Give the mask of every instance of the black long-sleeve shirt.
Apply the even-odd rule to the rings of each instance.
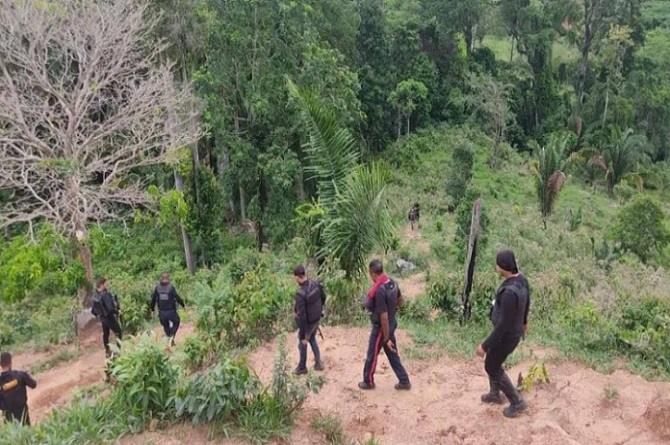
[[[184,302],[172,285],[163,285],[159,284],[155,289],[152,295],[150,307],[153,312],[157,304],[160,311],[173,310],[177,310],[177,303],[184,308],[185,304]]]
[[[308,326],[314,324],[320,320],[326,298],[326,295],[322,285],[314,280],[307,280],[301,285],[299,290],[295,293],[295,316],[299,331],[299,336],[300,340],[306,339],[306,331]]]
[[[519,336],[523,335],[523,328],[527,323],[530,306],[530,298],[529,285],[527,280],[523,275],[520,275],[507,279],[500,287],[497,292],[493,312],[493,316],[494,328],[482,345],[483,349],[487,351],[505,338]]]
[[[20,419],[27,408],[27,394],[26,387],[32,388],[36,388],[37,383],[28,373],[21,371],[7,371],[0,374],[0,408],[6,412],[6,415],[13,416],[14,419]]]
[[[117,316],[120,310],[120,306],[116,297],[110,293],[107,289],[103,289],[102,291],[98,292],[100,303],[100,309],[101,313],[96,315],[102,317],[110,317]]]

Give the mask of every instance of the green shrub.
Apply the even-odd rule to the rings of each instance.
[[[430,298],[426,296],[421,295],[413,300],[405,300],[404,304],[400,309],[399,313],[404,318],[420,321],[429,321],[433,309]]]
[[[472,143],[463,138],[459,138],[452,154],[452,162],[450,167],[450,171],[446,186],[447,192],[453,199],[453,203],[457,207],[465,196],[473,176],[474,154]]]
[[[192,371],[196,371],[204,366],[208,366],[213,360],[217,351],[217,345],[212,337],[207,337],[192,335],[187,337],[179,344],[178,349],[182,354],[185,366]]]
[[[595,351],[610,352],[616,350],[616,327],[615,323],[604,315],[601,308],[593,301],[587,301],[572,306],[563,313],[564,325],[566,330],[565,334],[572,339],[573,343],[578,345],[585,350]]]
[[[302,407],[310,392],[318,393],[325,382],[324,378],[311,375],[305,380],[293,376],[286,348],[286,337],[281,335],[278,342],[278,352],[274,363],[272,384],[270,390],[266,388],[246,407],[241,411],[238,420],[244,438],[256,443],[264,443],[273,438],[285,438],[289,435],[297,414]]]
[[[250,340],[266,338],[274,332],[275,324],[285,308],[291,305],[291,292],[286,283],[286,278],[270,272],[264,263],[260,263],[255,269],[248,271],[237,285],[230,283],[227,275],[222,274],[212,286],[201,284],[197,286],[196,291],[198,318],[196,324],[199,330],[219,341],[224,335],[229,346],[245,346]]]
[[[0,247],[0,301],[9,302],[18,302],[30,295],[48,296],[59,295],[74,295],[76,291],[85,281],[85,275],[81,263],[70,255],[72,251],[71,247],[66,239],[58,235],[48,226],[44,225],[37,231],[35,243],[26,235],[17,236],[8,242],[1,242]]]
[[[55,297],[42,300],[37,309],[32,312],[31,317],[34,333],[32,339],[36,342],[42,344],[60,344],[74,340],[77,327],[76,324],[76,316],[80,310],[79,301],[74,297]]]
[[[203,373],[194,375],[177,388],[175,399],[176,415],[191,417],[194,425],[215,420],[227,420],[235,413],[247,406],[251,400],[259,395],[261,390],[261,384],[253,375],[245,363],[236,362],[224,357],[215,367]]]
[[[621,209],[618,215],[612,233],[613,239],[620,244],[621,248],[637,255],[643,262],[647,262],[653,254],[661,251],[670,244],[670,232],[665,224],[665,213],[660,204],[654,199],[646,195],[640,195]]]
[[[166,344],[163,340],[157,341],[155,335],[143,334],[136,339],[124,342],[123,353],[115,360],[111,362],[111,372],[116,381],[115,395],[120,406],[124,407],[127,412],[138,417],[165,419],[174,413],[174,404],[172,393],[177,381],[178,371],[166,351]]]

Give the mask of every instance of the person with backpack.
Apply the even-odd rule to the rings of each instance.
[[[93,303],[91,313],[100,319],[102,325],[103,335],[103,343],[107,358],[112,354],[109,345],[110,332],[113,331],[118,341],[122,341],[122,330],[120,325],[119,318],[121,311],[117,296],[111,294],[106,288],[106,279],[103,277],[98,277],[96,281],[96,293],[93,298]]]
[[[361,390],[370,390],[375,388],[374,375],[380,351],[383,349],[399,382],[395,386],[395,390],[411,390],[411,384],[408,374],[402,364],[398,353],[395,332],[397,328],[396,311],[403,303],[403,297],[398,284],[384,273],[383,263],[379,260],[373,260],[369,265],[369,274],[374,284],[367,294],[364,305],[369,312],[372,325],[363,376],[363,381],[357,385]]]
[[[324,367],[321,361],[319,348],[316,337],[319,327],[319,323],[322,316],[326,298],[325,292],[321,284],[317,281],[312,279],[308,279],[304,266],[298,265],[294,270],[293,274],[296,282],[300,288],[295,295],[295,317],[298,328],[298,344],[300,356],[299,363],[293,373],[297,375],[302,375],[307,373],[306,361],[307,359],[307,345],[310,344],[315,360],[314,370],[318,371],[323,371]]]
[[[174,347],[175,341],[175,337],[180,325],[180,318],[177,309],[177,303],[185,309],[185,303],[171,284],[169,274],[165,272],[161,274],[161,278],[152,295],[150,309],[153,313],[157,304],[159,311],[159,319],[166,335],[170,340],[170,345]]]
[[[5,418],[7,422],[17,422],[30,427],[30,420],[27,402],[27,387],[33,389],[37,387],[37,382],[26,372],[12,370],[12,355],[8,352],[3,352],[0,356],[0,410],[5,411]]]
[[[503,369],[503,364],[509,355],[513,352],[527,332],[528,328],[528,317],[530,306],[530,296],[528,280],[519,272],[514,253],[509,250],[504,250],[497,253],[496,264],[497,273],[505,280],[497,291],[490,315],[494,328],[485,341],[477,347],[477,356],[485,359],[485,369],[489,378],[490,392],[481,396],[482,402],[493,404],[504,404],[504,395],[511,404],[502,411],[505,417],[512,418],[527,408],[527,404],[520,396],[515,386]]]

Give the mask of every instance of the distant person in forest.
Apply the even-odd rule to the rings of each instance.
[[[296,282],[299,288],[295,295],[295,317],[298,330],[298,344],[300,356],[298,365],[293,374],[300,375],[307,373],[306,361],[307,359],[307,344],[311,346],[315,361],[314,369],[317,371],[323,371],[324,367],[321,360],[319,347],[317,341],[316,336],[319,329],[319,323],[323,314],[323,310],[326,299],[326,295],[322,285],[318,281],[308,278],[304,266],[298,265],[294,270],[293,274]]]
[[[494,328],[488,337],[477,349],[477,355],[485,359],[485,369],[489,377],[490,392],[481,396],[482,403],[503,404],[504,400],[503,393],[511,404],[502,411],[505,417],[512,418],[527,408],[526,402],[522,399],[511,380],[504,371],[502,366],[506,359],[515,349],[527,332],[530,303],[529,285],[527,279],[519,272],[514,254],[511,250],[504,250],[497,253],[496,264],[497,272],[504,280],[497,292],[490,315]]]
[[[103,343],[107,358],[112,354],[109,345],[110,332],[113,331],[118,341],[122,340],[122,331],[119,320],[121,312],[117,297],[111,294],[106,287],[106,279],[103,277],[98,277],[96,281],[96,293],[93,298],[92,314],[100,319],[102,325],[103,337]]]
[[[177,303],[185,309],[185,304],[171,283],[168,272],[164,272],[161,276],[160,281],[153,292],[150,307],[152,313],[158,304],[159,314],[159,319],[166,335],[170,340],[171,347],[175,345],[175,337],[180,325],[180,318],[177,309]]]
[[[4,410],[6,422],[18,422],[28,426],[30,425],[30,420],[27,402],[27,387],[34,389],[38,383],[26,372],[12,370],[12,355],[8,352],[3,352],[0,356],[0,410]]]
[[[398,353],[395,332],[397,328],[396,312],[398,308],[402,306],[403,298],[397,282],[390,278],[384,273],[383,264],[380,260],[373,260],[369,265],[369,275],[374,284],[367,294],[365,300],[365,307],[369,311],[372,326],[370,335],[366,361],[364,368],[363,381],[358,384],[359,389],[370,390],[375,388],[374,376],[380,351],[383,349],[399,382],[395,386],[396,390],[407,390],[412,389],[408,374],[402,364]]]
[[[414,225],[416,222],[418,226],[420,216],[420,210],[419,203],[415,203],[410,210],[408,217],[412,232],[414,229]]]

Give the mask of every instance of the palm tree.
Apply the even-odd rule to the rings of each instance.
[[[319,257],[328,255],[336,260],[349,279],[353,279],[364,267],[367,256],[377,247],[384,247],[392,237],[393,229],[384,192],[390,177],[390,169],[384,163],[375,163],[365,166],[359,164],[360,150],[349,131],[338,126],[334,113],[324,107],[318,97],[312,93],[300,89],[289,79],[287,83],[291,98],[299,105],[308,133],[308,141],[305,145],[309,164],[306,170],[318,183],[318,201],[315,205],[325,210],[317,223],[320,236]]]
[[[604,171],[608,190],[608,195],[612,198],[615,185],[620,183],[622,179],[633,172],[638,162],[644,159],[645,155],[643,151],[646,141],[643,135],[634,135],[631,127],[622,133],[618,127],[614,127],[612,131],[611,143],[604,149],[601,155],[595,156],[589,161],[589,165],[597,166]]]
[[[536,182],[536,190],[544,229],[547,229],[547,220],[553,210],[559,194],[563,186],[566,179],[566,175],[563,171],[565,165],[564,156],[565,149],[568,139],[566,138],[560,142],[552,141],[548,147],[541,148],[538,154],[538,161],[535,168]]]

